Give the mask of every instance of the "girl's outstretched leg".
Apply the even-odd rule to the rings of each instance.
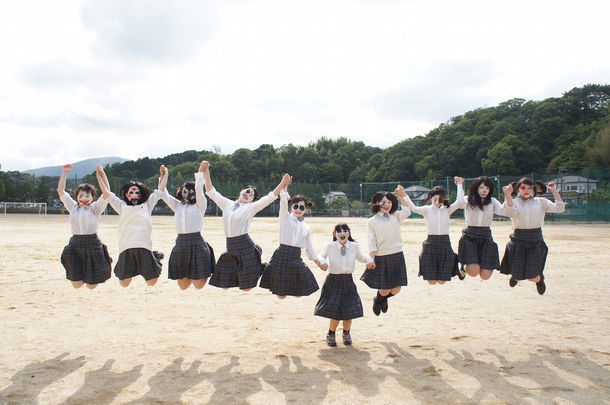
[[[188,278],[183,278],[177,280],[178,285],[181,290],[186,290],[190,285],[192,281]]]
[[[72,285],[74,288],[78,288],[83,287],[81,286],[85,283],[82,281],[71,281]]]
[[[127,279],[119,280],[120,285],[123,287],[128,287],[131,282],[132,278],[125,278]]]
[[[154,286],[158,280],[158,276],[157,278],[153,278],[153,279],[146,280],[146,284],[149,286]]]
[[[483,280],[487,280],[492,276],[493,272],[492,270],[482,269],[480,271],[480,278]]]
[[[203,279],[194,280],[192,281],[193,285],[196,289],[200,289],[204,287],[208,279],[207,278],[203,278]]]
[[[470,264],[466,264],[464,267],[466,272],[469,276],[474,277],[478,276],[480,273],[480,267],[478,263],[474,263]]]

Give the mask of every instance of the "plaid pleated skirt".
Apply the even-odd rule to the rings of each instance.
[[[103,244],[96,234],[90,234],[88,235],[73,235],[70,239],[68,245],[64,247],[61,256],[61,262],[66,271],[66,279],[73,281],[82,281],[88,284],[97,284],[105,282],[111,275],[111,264],[112,260],[109,255],[107,247]]]
[[[375,256],[375,263],[376,267],[373,269],[366,269],[360,279],[366,283],[370,288],[379,289],[390,289],[399,286],[407,286],[407,276],[405,260],[403,251],[392,254],[379,256]]]
[[[318,284],[313,274],[309,268],[303,261],[301,257],[301,248],[280,244],[279,248],[277,248],[264,270],[261,278],[259,287],[268,289],[274,294],[282,296],[308,296],[319,289]]]
[[[463,230],[458,249],[458,260],[463,265],[478,263],[481,269],[485,269],[490,270],[499,269],[500,266],[498,248],[497,244],[493,240],[490,227],[479,227],[469,226]]]
[[[249,289],[257,286],[262,270],[261,259],[262,249],[252,241],[248,234],[244,234],[236,237],[226,238],[226,247],[227,251],[220,256],[217,262],[213,273],[208,284],[221,288],[239,287],[241,289]]]
[[[153,279],[159,277],[162,269],[161,261],[150,250],[143,248],[129,248],[120,253],[119,257],[114,269],[115,276],[121,280],[141,275],[147,280]]]
[[[321,295],[315,307],[314,315],[337,320],[348,320],[364,316],[363,313],[362,303],[355,284],[353,280],[352,274],[332,274],[328,274],[322,288]]]
[[[506,274],[510,274],[513,279],[520,280],[536,278],[538,275],[542,275],[544,268],[548,252],[548,248],[543,238],[541,227],[534,229],[515,229],[513,234],[509,235],[511,240],[507,243],[501,266],[501,273]]]
[[[214,270],[215,264],[214,252],[212,248],[202,237],[200,232],[193,232],[195,233],[178,234],[175,245],[170,255],[168,267],[168,275],[169,279],[176,280],[186,278],[193,280],[205,279],[210,277]]]
[[[452,277],[458,274],[458,255],[453,251],[450,240],[449,235],[429,235],[422,245],[423,247],[419,257],[419,276],[423,276],[424,280],[429,280],[450,281]]]

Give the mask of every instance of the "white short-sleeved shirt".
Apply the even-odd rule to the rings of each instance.
[[[159,190],[155,190],[149,197],[145,203],[133,206],[129,205],[119,198],[113,193],[109,193],[108,199],[110,204],[120,216],[119,223],[119,254],[127,249],[136,248],[144,248],[152,251],[152,238],[151,240],[152,227],[151,212],[162,194]]]
[[[388,255],[401,252],[403,248],[403,241],[401,231],[401,221],[407,218],[411,215],[411,211],[407,206],[402,209],[390,214],[385,214],[378,212],[367,221],[367,235],[369,252],[374,252],[378,256]]]
[[[252,219],[254,215],[269,205],[277,198],[273,192],[271,192],[253,203],[239,203],[222,196],[214,187],[207,194],[220,208],[223,212],[223,227],[226,237],[234,237],[244,235],[249,232]]]
[[[406,201],[410,209],[414,212],[423,216],[425,220],[428,235],[449,235],[449,223],[451,214],[461,206],[459,201],[462,196],[463,199],[464,191],[462,185],[457,186],[457,196],[456,201],[448,207],[442,205],[438,208],[432,205],[420,206],[422,207],[415,206],[407,195]]]
[[[75,201],[71,197],[66,191],[60,197],[60,199],[67,210],[70,214],[70,218],[71,230],[73,235],[86,235],[95,234],[98,232],[100,216],[108,204],[108,200],[102,197],[91,204],[87,206],[81,206]]]
[[[373,262],[373,260],[370,256],[361,252],[358,242],[347,241],[345,245],[346,249],[346,254],[341,256],[341,249],[342,245],[337,241],[326,243],[318,255],[323,259],[322,263],[328,263],[328,272],[332,274],[350,274],[354,272],[356,260],[366,264]]]
[[[303,221],[299,221],[297,217],[290,213],[288,209],[288,200],[290,197],[287,192],[282,191],[280,194],[280,207],[279,211],[280,229],[280,243],[285,245],[303,249],[304,247],[307,257],[312,261],[317,259],[319,260],[314,249],[309,226]]]
[[[557,213],[565,212],[565,202],[557,202],[555,203],[543,197],[534,197],[527,200],[520,197],[517,198],[513,199],[513,207],[505,206],[505,211],[507,216],[511,217],[512,221],[513,229],[531,229],[542,228],[546,212]]]
[[[203,173],[199,172],[195,174],[195,186],[196,204],[188,204],[175,198],[165,190],[160,196],[175,213],[175,219],[176,229],[178,234],[183,234],[201,232],[203,220],[207,207],[207,199],[204,194],[203,189],[204,186]]]

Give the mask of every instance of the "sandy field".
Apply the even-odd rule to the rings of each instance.
[[[608,292],[610,253],[610,225],[547,224],[543,231],[550,251],[546,269],[547,293],[539,297],[533,283],[523,282],[511,290],[507,277],[496,272],[488,282],[473,278],[453,281],[444,286],[430,286],[417,276],[417,257],[426,234],[422,220],[407,220],[402,229],[410,285],[389,302],[389,312],[376,318],[371,309],[375,292],[358,279],[357,284],[365,309],[365,317],[354,320],[352,328],[353,347],[344,347],[338,334],[338,347],[330,348],[324,343],[329,320],[312,315],[319,294],[281,301],[262,288],[246,292],[209,287],[180,291],[175,281],[168,280],[166,264],[176,235],[172,217],[154,216],[153,247],[166,253],[163,272],[157,286],[147,287],[140,276],[127,288],[121,288],[115,277],[93,290],[72,288],[58,259],[70,236],[69,216],[8,215],[0,215],[0,404],[121,404],[125,403],[250,404],[314,403],[377,404],[422,403],[610,404],[610,298]],[[250,235],[263,249],[263,259],[268,259],[278,245],[279,225],[277,218],[255,218]],[[118,216],[104,216],[98,233],[115,260],[118,256]],[[331,231],[340,218],[308,218],[317,250],[331,238]],[[220,218],[205,218],[203,234],[219,255],[225,250]],[[365,219],[346,218],[354,237],[366,251]],[[502,254],[511,229],[510,222],[500,222],[491,228]],[[455,251],[464,221],[452,221],[451,236]],[[308,261],[321,286],[326,274]],[[364,265],[357,265],[356,278],[363,273]]]

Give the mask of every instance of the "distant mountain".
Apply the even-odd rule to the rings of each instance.
[[[86,175],[93,173],[97,164],[99,164],[103,166],[110,165],[117,162],[122,163],[128,160],[123,158],[112,156],[114,157],[100,157],[83,160],[72,164],[73,168],[69,175],[72,177],[76,176],[80,178]],[[53,166],[45,167],[23,171],[22,173],[32,174],[38,176],[61,176],[63,166],[59,165],[60,166]]]

